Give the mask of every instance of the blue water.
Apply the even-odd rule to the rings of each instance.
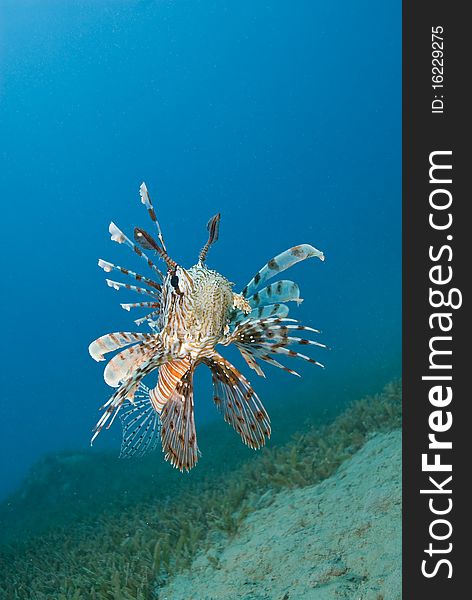
[[[107,288],[96,260],[100,257],[142,272],[141,262],[124,247],[111,243],[107,229],[111,219],[128,233],[136,225],[151,228],[137,191],[144,179],[152,195],[171,255],[185,266],[193,264],[206,238],[206,222],[217,210],[222,212],[220,240],[210,252],[208,264],[236,283],[239,290],[270,257],[295,244],[309,242],[326,253],[326,262],[308,261],[286,273],[300,284],[305,302],[290,315],[323,330],[322,338],[333,350],[312,353],[328,367],[324,371],[298,363],[301,381],[268,367],[266,382],[244,368],[270,411],[272,403],[285,402],[290,412],[290,399],[308,390],[314,403],[340,402],[344,398],[374,391],[400,371],[401,268],[400,249],[401,186],[400,15],[397,2],[345,1],[191,1],[3,0],[0,9],[0,167],[2,290],[2,372],[0,416],[0,495],[5,495],[21,482],[31,464],[48,451],[87,448],[99,406],[109,395],[101,369],[86,352],[90,341],[109,331],[136,329],[119,304],[143,299]],[[195,408],[200,422],[218,417],[212,405],[209,378],[199,378]],[[98,450],[119,445],[119,424],[111,431],[102,433],[96,444]]]

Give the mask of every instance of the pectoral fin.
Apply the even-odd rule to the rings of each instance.
[[[226,422],[232,426],[241,437],[243,442],[253,449],[257,449],[264,445],[271,432],[270,419],[259,398],[246,378],[230,363],[215,351],[212,357],[206,358],[202,361],[211,369],[214,389],[214,401],[217,407],[222,413]]]

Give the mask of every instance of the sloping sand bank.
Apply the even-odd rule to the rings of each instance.
[[[302,599],[325,600],[399,600],[401,596],[401,432],[394,431],[374,436],[330,478],[319,484],[305,488],[283,492],[276,495],[265,494],[261,501],[265,507],[254,512],[247,518],[234,538],[215,541],[215,545],[208,553],[199,555],[194,561],[190,569],[156,590],[158,600],[297,600]]]

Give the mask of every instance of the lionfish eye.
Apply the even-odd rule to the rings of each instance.
[[[173,275],[171,278],[170,282],[173,287],[177,289],[178,288],[179,280],[178,276],[177,275]]]

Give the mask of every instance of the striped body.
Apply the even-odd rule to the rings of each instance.
[[[184,357],[186,358],[171,361],[162,365],[159,369],[158,376],[158,382],[155,388],[151,390],[149,394],[151,403],[158,414],[160,415],[165,405],[171,396],[178,383],[189,369],[191,364],[189,357]]]
[[[127,290],[150,296],[152,301],[121,304],[125,310],[147,308],[153,311],[136,320],[137,325],[148,323],[151,333],[120,332],[104,335],[91,343],[88,350],[95,360],[105,360],[104,355],[110,352],[118,351],[105,368],[104,377],[107,384],[115,388],[115,392],[103,406],[104,411],[95,428],[92,443],[104,426],[109,427],[120,412],[123,428],[123,441],[120,456],[142,454],[156,447],[156,436],[160,437],[166,460],[181,470],[190,470],[199,458],[194,419],[193,374],[198,364],[205,364],[212,372],[215,405],[248,446],[259,449],[270,435],[270,418],[248,380],[216,350],[216,346],[235,344],[250,368],[263,375],[262,362],[297,374],[279,362],[273,356],[297,357],[322,367],[318,361],[286,347],[295,344],[325,347],[322,343],[298,337],[300,331],[319,332],[287,318],[289,310],[286,302],[302,302],[298,285],[286,279],[267,284],[268,280],[301,261],[314,256],[324,261],[324,254],[307,244],[293,247],[273,258],[259,270],[240,294],[233,292],[233,284],[222,275],[208,268],[205,263],[208,250],[219,238],[219,214],[212,218],[208,224],[209,237],[199,256],[198,264],[186,270],[168,256],[164,240],[149,194],[144,184],[140,188],[141,199],[157,229],[157,240],[141,229],[135,228],[133,242],[112,222],[109,229],[113,241],[129,246],[148,266],[158,281],[100,259],[99,266],[107,272],[117,271],[139,282],[139,286],[107,280],[108,285],[118,291]],[[164,274],[141,248],[154,253],[165,262],[168,271]],[[154,387],[144,386],[143,379],[154,372],[158,372]]]

